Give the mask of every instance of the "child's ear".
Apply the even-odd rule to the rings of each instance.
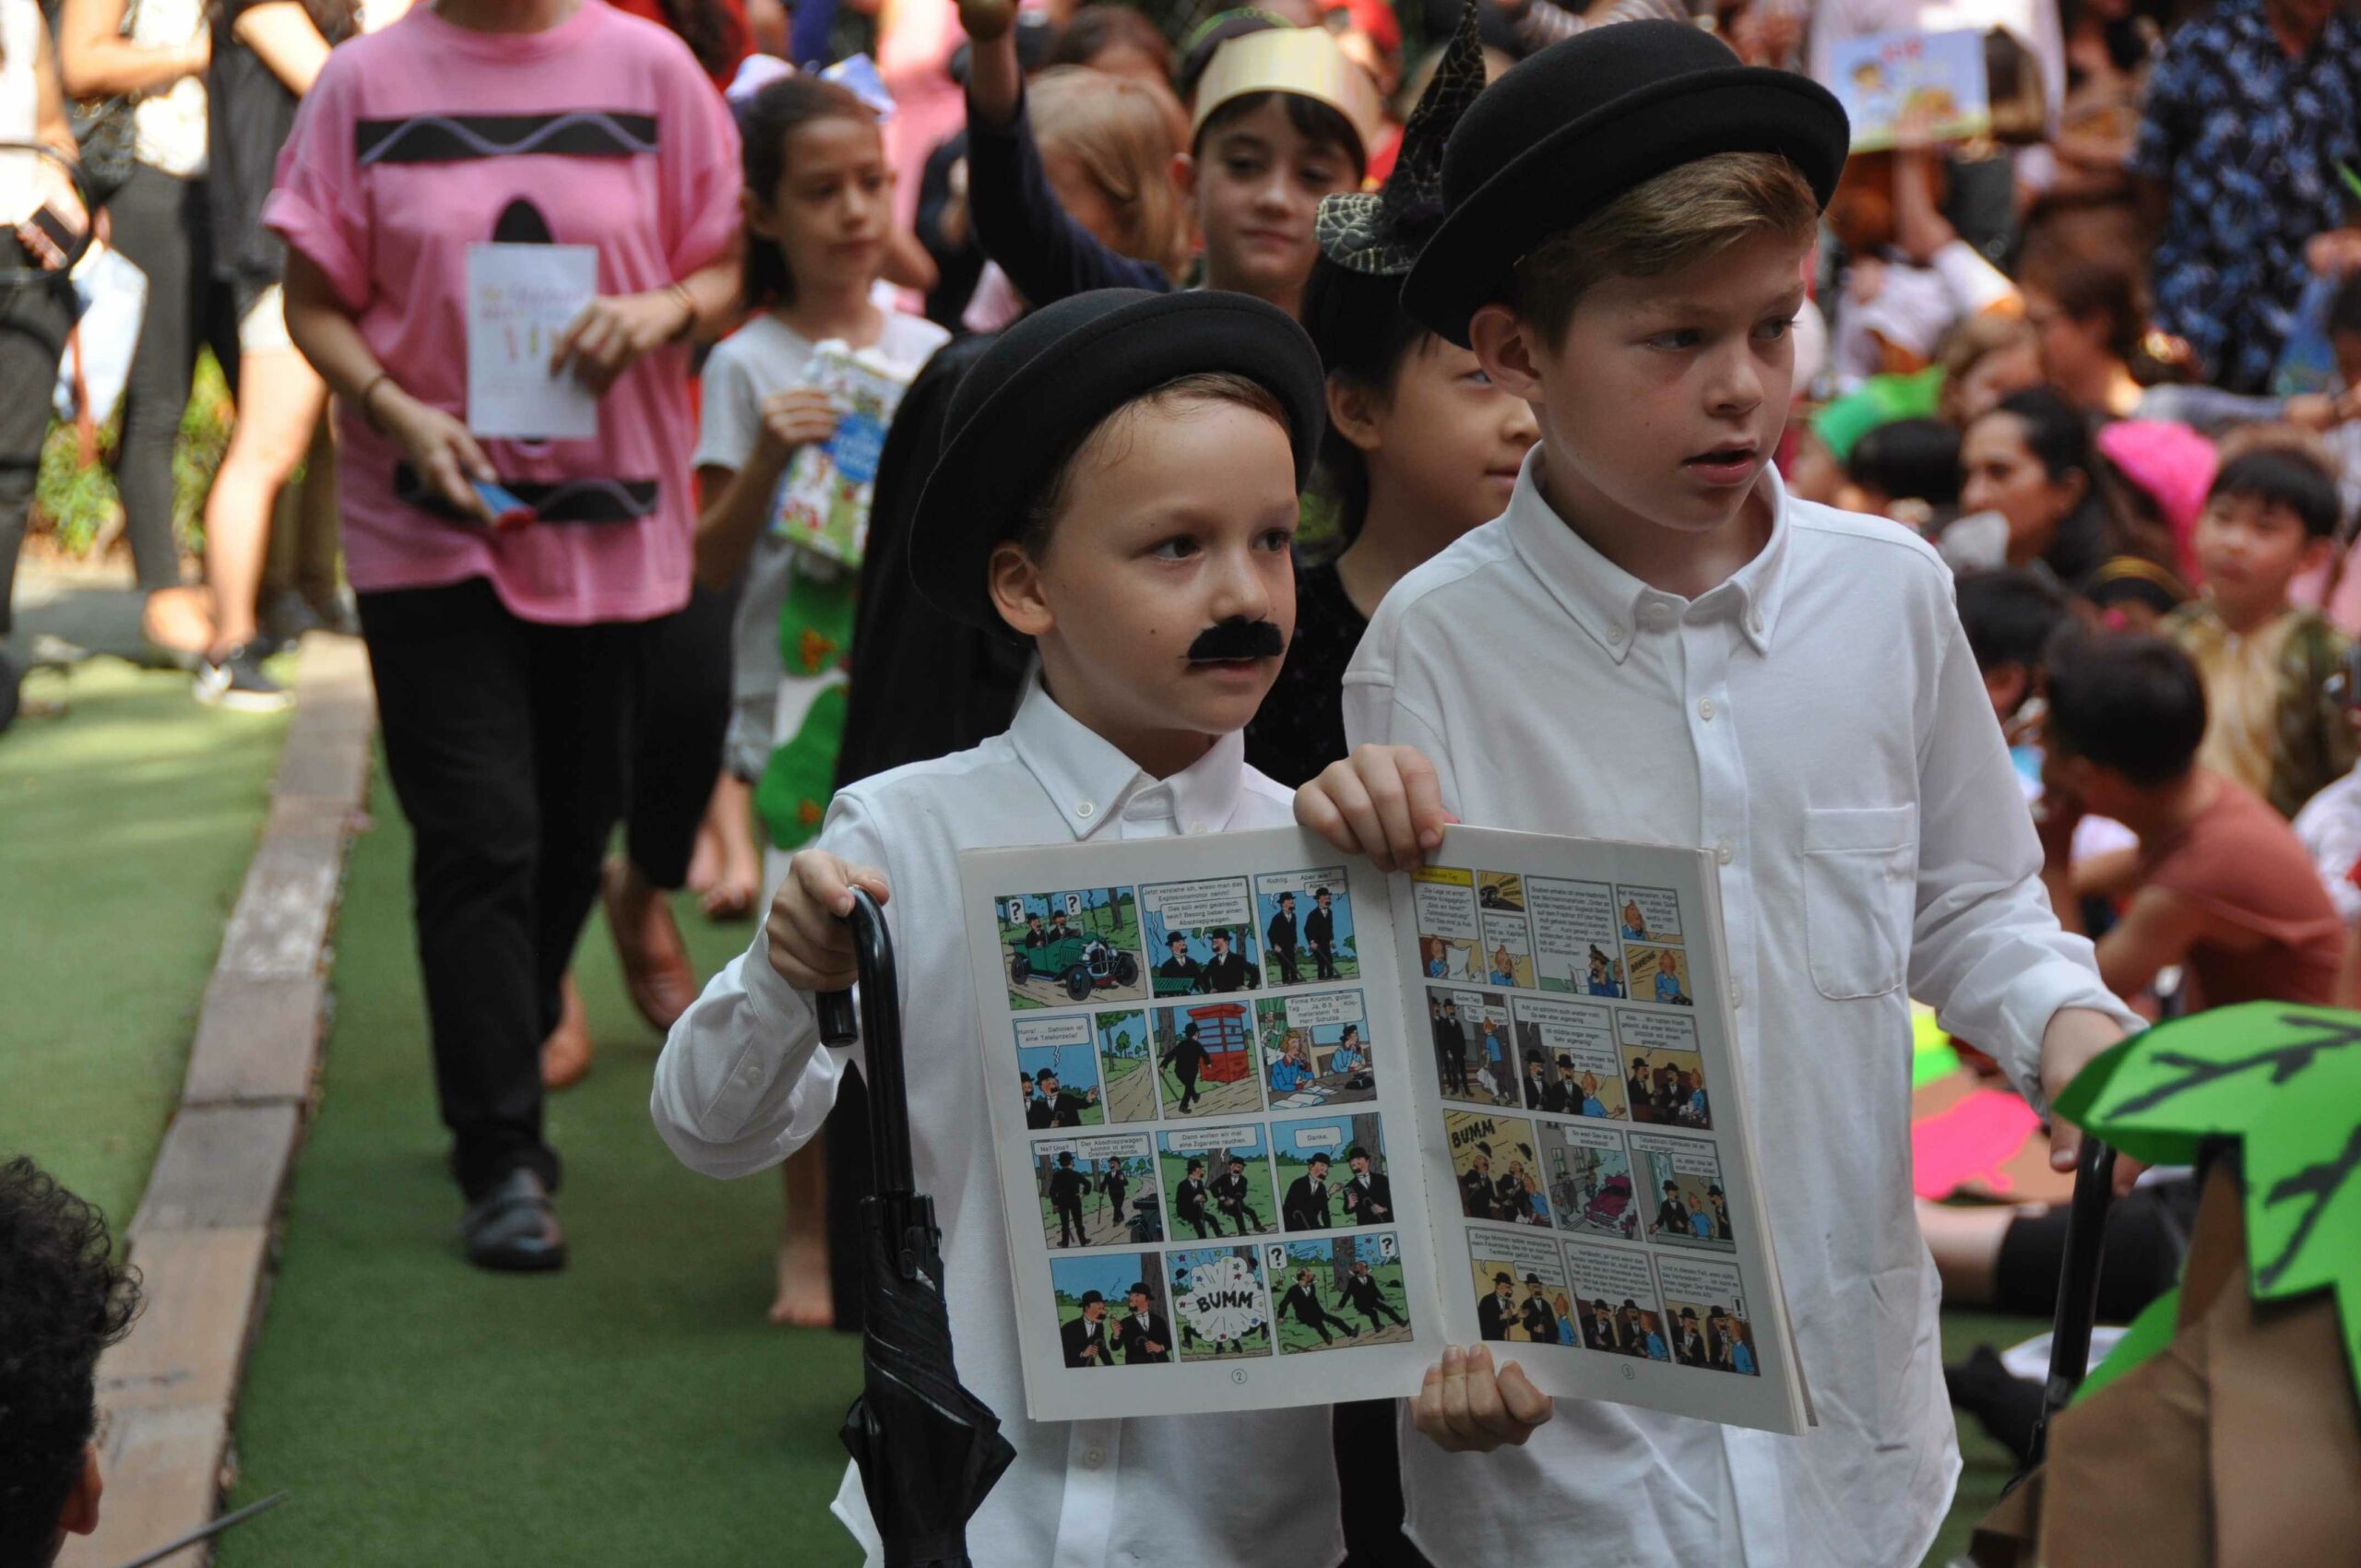
[[[745,225],[751,232],[766,240],[777,242],[776,226],[766,199],[750,186],[741,190],[740,203]]]
[[[987,568],[990,591],[996,609],[1014,632],[1035,638],[1052,629],[1056,622],[1046,599],[1039,564],[1018,545],[1012,541],[996,546]]]
[[[2298,559],[2298,574],[2316,572],[2325,567],[2334,551],[2334,541],[2331,537],[2308,537]]]
[[[1197,196],[1197,165],[1193,157],[1190,152],[1182,151],[1174,153],[1169,169],[1170,178],[1182,201],[1193,208]]]
[[[1359,381],[1334,374],[1325,380],[1326,399],[1332,425],[1349,444],[1363,453],[1374,452],[1382,443],[1375,420],[1377,398]]]
[[[1511,395],[1527,401],[1538,401],[1542,395],[1539,359],[1531,330],[1506,303],[1495,303],[1480,306],[1469,322],[1469,342],[1486,373],[1494,384]]]

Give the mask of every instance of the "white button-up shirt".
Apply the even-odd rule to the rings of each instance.
[[[1036,684],[1006,733],[966,753],[891,771],[837,793],[817,843],[846,859],[885,871],[904,1020],[915,1174],[943,1226],[946,1292],[960,1378],[998,1413],[1018,1455],[968,1526],[968,1544],[979,1568],[1105,1568],[1134,1564],[1261,1562],[1333,1565],[1344,1554],[1326,1408],[1038,1425],[1026,1420],[1006,1232],[982,1097],[1008,1087],[981,1069],[956,858],[962,849],[1265,828],[1290,823],[1292,792],[1244,765],[1241,736],[1226,736],[1197,764],[1159,782],[1063,711]],[[662,1137],[686,1165],[732,1178],[777,1164],[821,1128],[846,1064],[818,1042],[812,1000],[776,974],[760,934],[673,1027],[658,1065],[650,1109]],[[849,1467],[835,1510],[878,1562],[874,1530],[855,1473]]]
[[[1996,1055],[2022,1085],[2037,1085],[2040,1037],[2054,1012],[2080,1004],[2130,1018],[2101,986],[2087,941],[2060,932],[2042,892],[2038,845],[1936,553],[1893,525],[1788,499],[1772,473],[1774,522],[1766,548],[1728,580],[1693,601],[1653,588],[1607,562],[1558,517],[1536,487],[1536,446],[1502,517],[1465,537],[1403,580],[1382,602],[1344,679],[1349,739],[1415,745],[1435,762],[1447,806],[1469,824],[1704,848],[1715,854],[1726,909],[1729,981],[1780,1270],[1820,1426],[1793,1439],[1604,1404],[1566,1401],[1525,1448],[1453,1456],[1404,1428],[1405,1479],[1411,1533],[1438,1562],[1506,1561],[1579,1540],[1584,1562],[1888,1567],[1919,1561],[1947,1508],[1959,1467],[1937,1342],[1938,1281],[1913,1217],[1908,995],[1937,1004],[1945,1026]]]

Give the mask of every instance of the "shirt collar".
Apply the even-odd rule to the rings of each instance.
[[[1163,780],[1151,779],[1120,749],[1064,711],[1035,676],[1029,683],[1009,733],[1017,754],[1050,796],[1077,840],[1088,840],[1106,824],[1126,812],[1170,818],[1180,833],[1216,830],[1228,825],[1244,780],[1243,732],[1225,734],[1196,763]]]
[[[1730,619],[1761,656],[1769,652],[1782,599],[1791,527],[1788,498],[1775,468],[1766,466],[1762,481],[1770,487],[1772,535],[1762,550],[1728,579],[1694,601],[1654,588],[1606,559],[1557,513],[1539,490],[1537,476],[1543,450],[1537,443],[1525,460],[1506,514],[1506,526],[1517,552],[1575,622],[1619,665],[1628,656],[1637,636],[1669,631],[1686,620]]]

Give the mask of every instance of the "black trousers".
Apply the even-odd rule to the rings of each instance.
[[[645,643],[632,742],[625,837],[631,860],[651,885],[673,891],[684,885],[697,834],[719,774],[730,709],[731,630],[737,594],[694,588],[684,610],[654,624]]]
[[[60,355],[73,318],[68,288],[62,276],[52,281],[31,281],[17,287],[0,287],[0,386],[8,389],[0,398],[0,636],[12,631],[13,578],[37,481],[40,456],[50,421],[52,390],[56,381]],[[15,269],[30,266],[30,257],[13,232],[0,231],[0,267]]]
[[[205,180],[183,180],[136,162],[128,178],[108,201],[113,244],[148,277],[147,303],[126,386],[115,473],[139,588],[149,591],[176,585],[180,578],[173,531],[174,491],[172,458],[200,345],[209,342],[233,391],[238,371],[235,303],[230,287],[214,276],[210,210]]]
[[[559,1159],[543,1140],[540,1045],[559,1019],[559,985],[598,890],[602,854],[623,810],[633,698],[647,644],[661,622],[552,627],[511,614],[483,578],[445,587],[359,594],[393,788],[414,833],[413,904],[441,1112],[454,1137],[454,1171],[470,1199],[520,1166],[558,1185]]]

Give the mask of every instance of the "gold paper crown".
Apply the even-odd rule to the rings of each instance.
[[[1218,47],[1199,83],[1191,130],[1192,143],[1208,117],[1224,103],[1242,96],[1266,92],[1292,93],[1329,105],[1342,114],[1359,137],[1364,156],[1373,150],[1382,125],[1382,111],[1374,85],[1323,29],[1275,29],[1233,38]]]

